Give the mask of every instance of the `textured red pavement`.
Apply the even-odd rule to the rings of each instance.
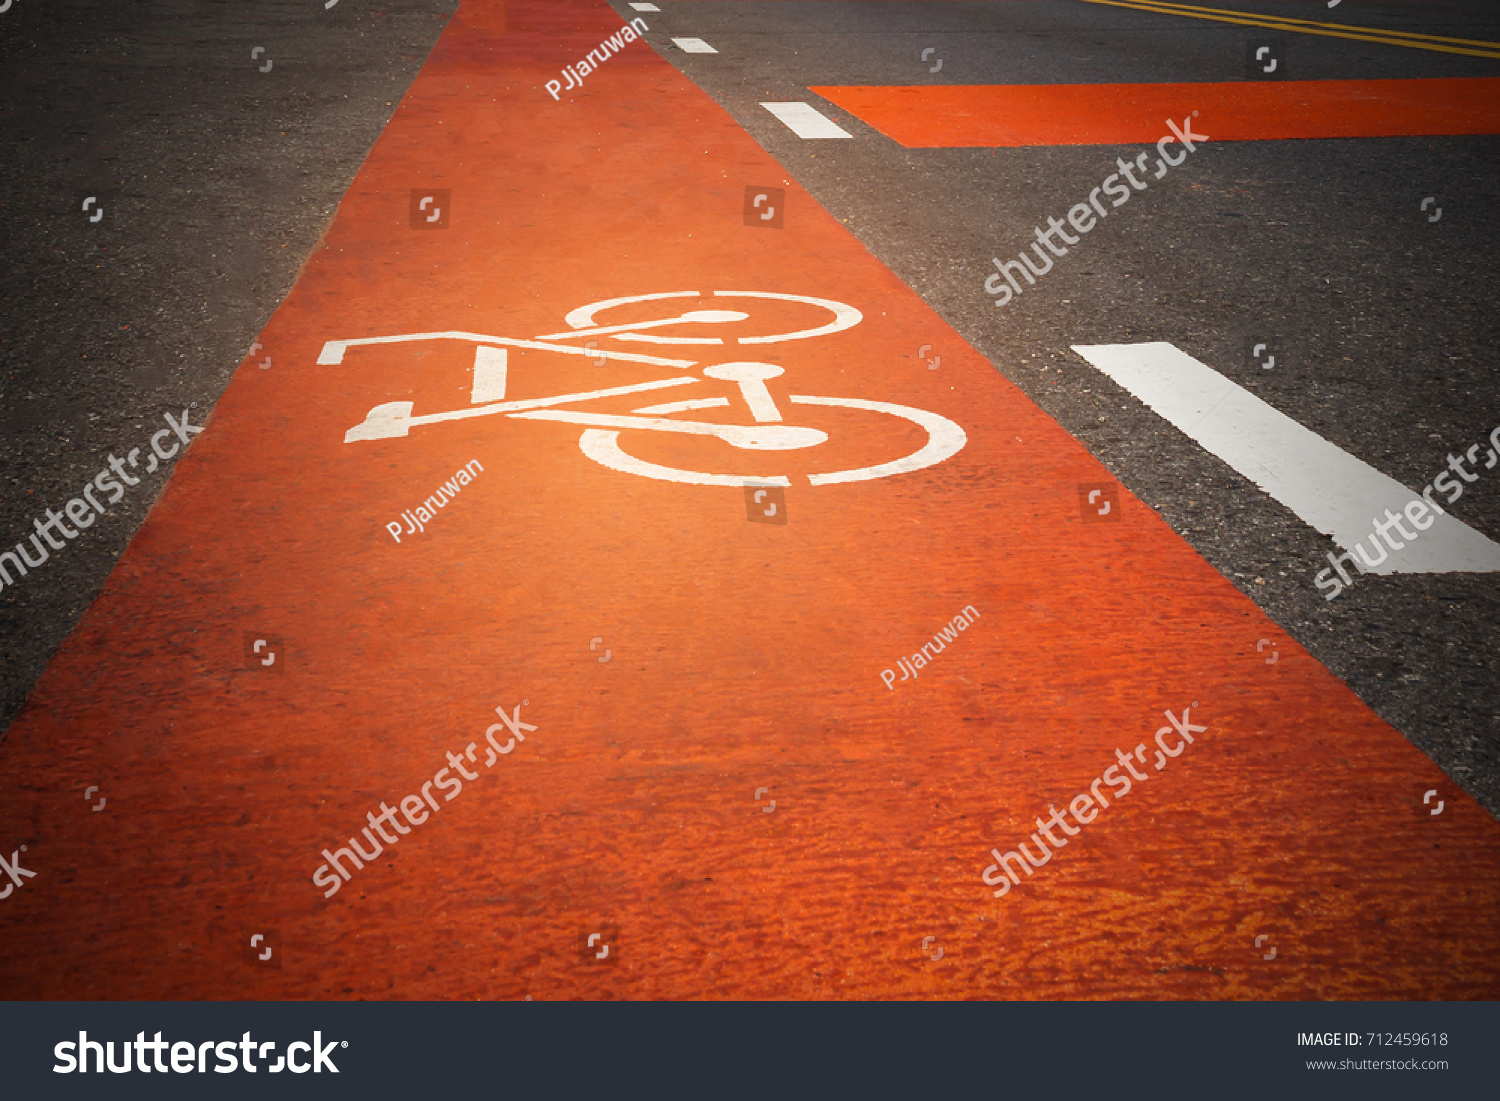
[[[1500,131],[1500,78],[1430,78],[1408,79],[1136,84],[885,86],[815,86],[810,89],[907,148],[1153,143],[1170,133],[1165,122],[1198,115],[1195,127],[1215,141],[1236,141],[1434,135],[1494,134]]]
[[[243,365],[136,539],[0,746],[0,847],[37,874],[0,904],[0,989],[10,998],[1396,998],[1500,996],[1500,827],[1123,489],[1112,522],[1082,523],[1077,486],[1109,474],[811,201],[715,104],[641,43],[629,46],[556,103],[542,85],[620,26],[603,4],[466,3],[456,16],[261,341],[277,366]],[[685,376],[697,384],[591,404],[610,412],[735,390],[701,379],[702,363],[765,358],[787,369],[767,385],[790,421],[828,429],[833,440],[807,452],[739,452],[716,440],[625,431],[621,445],[662,465],[790,473],[786,526],[749,523],[741,488],[676,484],[606,469],[579,453],[579,426],[493,416],[415,427],[407,438],[343,442],[374,405],[412,400],[417,415],[468,407],[473,346],[456,341],[348,349],[340,365],[317,364],[326,340],[446,330],[528,337],[564,331],[567,311],[590,301],[657,291],[770,290],[852,303],[863,323],[828,337],[770,345],[691,349],[689,371],[516,351],[509,398]],[[1207,732],[1000,901],[981,880],[992,847],[1011,849],[1115,760],[1187,706]],[[326,900],[312,874],[380,805],[414,794],[471,741],[479,778]],[[943,464],[878,480],[812,487],[800,474],[898,458],[922,435],[894,417],[788,404],[790,394],[835,395],[929,409],[962,425],[968,444]],[[421,532],[396,543],[384,527],[475,458],[484,468]],[[880,676],[970,604],[981,617],[913,680],[886,689]],[[746,228],[741,215],[746,185],[785,187],[785,229]],[[485,733],[502,704],[538,729],[486,770]],[[409,229],[412,188],[451,190],[448,229]],[[248,669],[243,634],[281,637],[283,674]],[[277,929],[279,970],[242,960],[243,935]],[[578,938],[613,925],[610,963],[584,963]],[[800,307],[769,302],[753,324],[807,324]],[[649,304],[619,308],[599,322],[662,316]],[[609,351],[685,353],[602,336]],[[1421,813],[1423,789],[1441,791],[1444,814]],[[734,407],[685,415],[747,423]],[[96,814],[82,796],[91,784],[109,800]]]

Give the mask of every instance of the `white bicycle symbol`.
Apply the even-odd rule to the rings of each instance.
[[[672,418],[674,414],[731,406],[729,397],[717,396],[642,406],[625,416],[556,407],[701,382],[697,377],[670,377],[637,384],[523,400],[505,400],[508,348],[542,350],[608,361],[690,369],[700,362],[624,351],[595,349],[599,338],[662,346],[725,346],[725,337],[698,335],[664,335],[657,329],[725,325],[749,320],[749,313],[725,309],[699,309],[646,321],[599,326],[597,313],[642,302],[710,297],[691,290],[623,297],[588,304],[565,315],[572,329],[527,340],[456,331],[428,332],[326,342],[317,363],[339,365],[350,347],[433,340],[461,340],[476,344],[471,408],[414,416],[412,401],[391,402],[372,407],[364,421],[346,432],[345,443],[405,437],[416,426],[497,414],[516,419],[546,420],[586,426],[578,441],[585,457],[618,472],[678,483],[727,486],[793,484],[784,474],[720,474],[663,466],[629,454],[619,443],[621,432],[679,433],[717,438],[735,449],[750,451],[792,451],[816,447],[830,438],[819,428],[786,424],[766,382],[785,373],[779,365],[749,360],[718,362],[700,369],[703,378],[734,383],[754,424],[732,424]],[[904,457],[863,467],[806,475],[812,486],[862,481],[916,471],[946,460],[964,447],[968,439],[960,426],[941,415],[906,406],[859,399],[790,394],[792,405],[838,407],[901,418],[925,430],[926,442]],[[814,306],[834,316],[822,325],[788,332],[729,338],[739,345],[773,344],[828,335],[849,329],[864,320],[857,308],[831,300],[776,292],[713,291],[712,299],[771,299]],[[593,337],[585,348],[558,342]]]

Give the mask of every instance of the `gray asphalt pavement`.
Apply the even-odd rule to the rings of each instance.
[[[442,31],[456,0],[339,0],[331,10],[319,2],[171,0],[116,4],[71,0],[18,0],[0,18],[0,267],[0,542],[8,548],[116,458],[146,448],[168,413],[200,425],[332,218],[343,193]],[[12,721],[49,659],[95,595],[165,484],[169,466],[147,474],[87,532],[0,596],[0,729]]]

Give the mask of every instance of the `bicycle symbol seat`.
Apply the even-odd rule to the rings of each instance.
[[[766,381],[782,376],[784,367],[748,358],[714,362],[699,369],[700,377],[681,375],[634,384],[521,400],[506,400],[508,349],[539,350],[618,363],[692,370],[701,361],[596,347],[602,338],[628,345],[701,348],[767,345],[831,335],[855,327],[864,317],[855,307],[827,299],[765,291],[683,291],[621,297],[588,304],[565,315],[570,329],[524,340],[455,330],[326,341],[317,362],[321,365],[341,364],[348,348],[431,340],[459,340],[476,344],[470,408],[413,416],[413,401],[376,404],[361,423],[346,431],[345,443],[406,437],[414,427],[490,415],[583,425],[578,447],[586,457],[611,470],[665,481],[703,485],[792,485],[782,473],[722,474],[665,466],[630,454],[620,443],[621,433],[674,433],[714,438],[734,449],[751,452],[789,452],[819,447],[830,439],[828,433],[815,427],[786,423]],[[903,419],[924,430],[926,441],[905,456],[861,467],[805,475],[812,486],[862,481],[915,471],[945,461],[964,447],[968,438],[957,424],[941,415],[902,405],[861,399],[789,394],[791,405],[836,407]],[[644,321],[599,325],[597,314],[646,302],[709,298],[774,300],[810,306],[833,316],[821,324],[786,332],[729,336],[727,327],[752,319],[750,313],[733,309],[693,309]],[[678,414],[735,406],[723,395],[647,405],[619,415],[567,407],[622,395],[700,384],[706,379],[730,384],[752,424],[680,419]],[[567,343],[587,338],[587,346]]]

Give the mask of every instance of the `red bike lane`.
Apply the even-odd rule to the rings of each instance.
[[[1500,826],[1240,594],[812,201],[726,114],[642,42],[627,44],[555,101],[545,85],[622,28],[602,3],[464,3],[260,340],[275,367],[245,361],[118,567],[0,745],[0,851],[35,873],[0,903],[0,981],[11,998],[1495,997],[1500,990]],[[994,851],[1037,850],[1038,824],[1123,767],[1144,776],[1052,833],[1066,844],[997,899]],[[828,436],[816,445],[773,448],[775,419]],[[745,223],[753,194],[783,205],[779,228]],[[1189,745],[1170,731],[1168,713],[1203,728]],[[758,503],[740,482],[786,480]],[[652,324],[700,310],[746,317]],[[632,417],[711,427],[685,433]],[[339,857],[352,838],[373,858]]]

